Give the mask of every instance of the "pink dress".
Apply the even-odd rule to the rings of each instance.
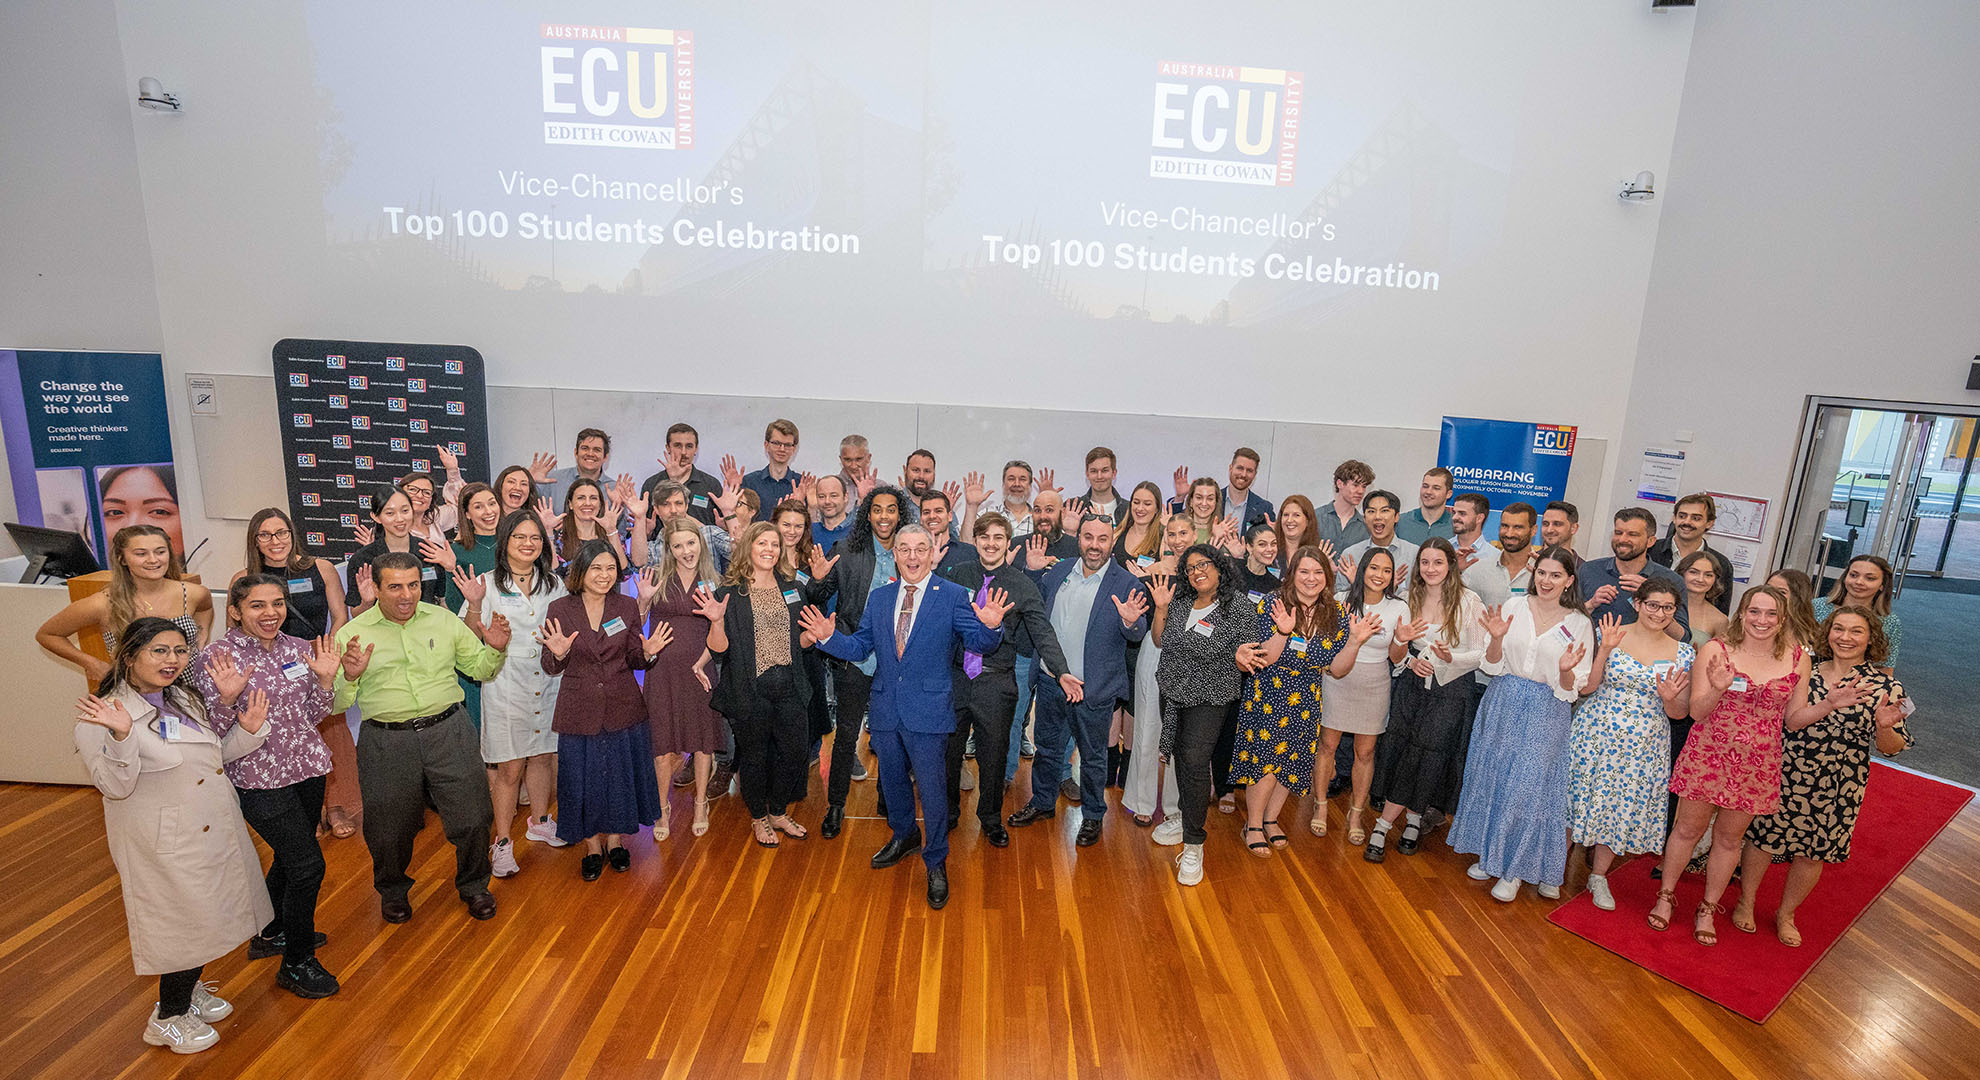
[[[1780,808],[1785,717],[1799,680],[1798,669],[1802,649],[1795,648],[1790,672],[1766,683],[1726,691],[1708,717],[1692,729],[1672,773],[1669,789],[1680,797],[1713,804],[1727,810],[1757,815],[1775,814]],[[1722,654],[1730,661],[1730,653],[1721,641]]]

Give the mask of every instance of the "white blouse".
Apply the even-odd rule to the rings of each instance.
[[[1356,655],[1356,665],[1387,663],[1387,657],[1397,627],[1410,620],[1406,601],[1390,596],[1364,612],[1364,616],[1380,616],[1382,626],[1361,646]]]
[[[1514,596],[1501,608],[1511,625],[1501,644],[1502,658],[1497,662],[1485,661],[1481,668],[1490,675],[1510,674],[1546,685],[1558,699],[1571,704],[1578,699],[1580,686],[1586,681],[1592,668],[1595,643],[1594,627],[1587,616],[1577,611],[1571,611],[1545,633],[1536,635],[1532,605],[1540,601],[1533,596]],[[1573,669],[1573,688],[1563,688],[1560,684],[1559,662],[1564,652],[1575,643],[1583,644],[1585,652]]]
[[[1475,592],[1467,588],[1461,591],[1458,643],[1449,647],[1452,654],[1450,661],[1441,660],[1430,647],[1432,643],[1445,641],[1442,623],[1442,603],[1435,597],[1419,615],[1429,624],[1425,634],[1411,642],[1411,651],[1396,668],[1397,674],[1405,674],[1413,659],[1419,655],[1430,660],[1433,666],[1433,675],[1424,679],[1424,687],[1446,685],[1479,669],[1489,639],[1482,625],[1483,603]]]

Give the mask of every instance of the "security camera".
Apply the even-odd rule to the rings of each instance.
[[[155,111],[174,113],[181,111],[181,103],[176,96],[165,91],[159,79],[147,76],[140,78],[138,85],[138,103],[141,107]]]

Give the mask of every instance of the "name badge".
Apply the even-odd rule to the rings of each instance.
[[[1144,555],[1136,557],[1136,564],[1144,568],[1151,565],[1156,561],[1155,557],[1148,555]]]
[[[801,602],[802,598],[800,593],[796,589],[783,590],[782,597],[787,604],[796,604]]]
[[[1729,688],[1731,692],[1746,692],[1749,688],[1749,680],[1743,675],[1735,675]]]
[[[1192,627],[1193,632],[1206,637],[1211,637],[1214,633],[1214,626],[1207,622],[1201,622]]]
[[[1288,637],[1287,647],[1303,657],[1308,653],[1308,641],[1302,637],[1296,636]]]
[[[1510,586],[1509,591],[1510,595],[1519,596],[1527,595],[1528,591],[1527,587],[1521,583]]]
[[[422,580],[429,581],[437,580],[437,570],[431,565],[422,565],[421,576]]]
[[[1246,594],[1253,603],[1261,603],[1265,598],[1266,594],[1256,591],[1250,591]]]
[[[694,495],[691,501],[693,506],[702,508],[706,508],[710,503],[706,495]]]
[[[179,741],[181,737],[181,725],[179,719],[174,716],[167,715],[160,718],[163,737],[166,741]]]
[[[796,580],[799,584],[808,584],[812,579],[803,571],[797,571],[795,576]]]
[[[306,578],[291,579],[287,582],[289,591],[292,595],[313,592],[315,587],[314,581]]]
[[[620,617],[612,617],[604,622],[600,628],[603,635],[609,637],[613,636],[626,629],[625,624]]]
[[[292,661],[282,665],[281,671],[284,678],[292,681],[304,679],[311,674],[308,665],[300,661]]]
[[[1677,666],[1674,661],[1658,661],[1652,664],[1653,676],[1660,680],[1665,677],[1667,673]]]
[[[1283,569],[1277,566],[1268,566],[1268,573],[1275,578],[1283,578]]]
[[[1572,631],[1563,622],[1555,626],[1551,635],[1558,637],[1564,645],[1572,645],[1575,639]]]
[[[1906,696],[1899,699],[1898,703],[1904,716],[1908,718],[1915,713],[1916,707],[1913,699]]]

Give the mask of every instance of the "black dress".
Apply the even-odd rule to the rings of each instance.
[[[360,593],[356,586],[360,568],[372,566],[375,561],[390,551],[383,536],[356,550],[350,557],[346,573],[346,593],[348,605],[354,609],[359,602]],[[418,537],[411,537],[409,553],[421,563],[421,597],[423,602],[438,604],[443,602],[449,578],[443,568],[426,560],[420,553]],[[373,583],[377,585],[377,573],[375,567],[371,570]]]
[[[316,562],[313,558],[308,569],[299,571],[292,569],[268,570],[285,578],[288,587],[287,616],[281,632],[308,642],[327,633],[330,622],[329,599],[325,593],[323,577],[317,568]]]
[[[1863,699],[1850,708],[1840,709],[1799,731],[1787,731],[1783,737],[1782,793],[1779,812],[1754,818],[1745,837],[1750,844],[1769,853],[1773,862],[1786,862],[1798,856],[1832,864],[1848,860],[1854,826],[1863,801],[1869,774],[1870,753],[1876,744],[1876,703],[1886,695],[1902,696],[1902,684],[1881,669],[1864,663],[1847,676],[1868,689]],[[1830,690],[1819,663],[1811,673],[1809,691],[1817,701]],[[1902,720],[1894,727],[1909,749],[1914,740]]]

